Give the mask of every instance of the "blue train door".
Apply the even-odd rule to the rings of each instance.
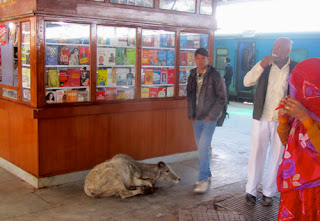
[[[239,42],[238,46],[237,67],[237,75],[236,82],[237,82],[236,86],[238,97],[239,98],[246,98],[253,99],[253,91],[252,87],[246,87],[243,85],[243,81],[244,77],[248,71],[252,68],[255,63],[256,46],[255,42]]]

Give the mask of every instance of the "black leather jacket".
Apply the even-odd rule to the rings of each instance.
[[[187,89],[188,111],[188,115],[189,119],[199,120],[203,120],[207,117],[213,121],[217,121],[217,120],[221,114],[223,107],[227,104],[227,100],[225,83],[223,78],[216,69],[209,65],[208,66],[206,73],[204,77],[202,86],[199,97],[198,105],[196,108],[196,102],[197,80],[197,68],[191,70],[190,75],[188,79]]]

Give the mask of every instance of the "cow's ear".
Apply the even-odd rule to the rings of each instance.
[[[161,161],[159,162],[158,163],[158,167],[160,168],[164,168],[166,164],[162,161]]]

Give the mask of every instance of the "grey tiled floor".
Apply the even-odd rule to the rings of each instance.
[[[205,194],[199,195],[192,192],[197,176],[198,161],[197,158],[189,159],[177,159],[169,163],[173,170],[180,176],[181,180],[179,184],[164,183],[158,182],[157,185],[158,189],[154,194],[129,198],[124,200],[118,197],[113,197],[94,199],[87,197],[83,190],[84,181],[80,181],[53,187],[37,190],[25,182],[14,176],[0,168],[0,220],[11,221],[16,221],[21,220],[25,221],[32,220],[51,221],[66,220],[70,221],[93,220],[129,221],[141,220],[145,221],[164,220],[179,220],[179,210],[206,202],[212,201],[217,198],[230,194],[243,192],[246,181],[247,173],[247,163],[249,154],[252,106],[231,102],[228,111],[231,118],[226,120],[224,126],[216,129],[212,142],[212,154],[211,167],[213,175],[210,190]]]

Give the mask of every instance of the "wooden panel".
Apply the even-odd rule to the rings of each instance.
[[[69,14],[76,14],[77,10],[77,4],[78,0],[67,0],[69,1],[63,0],[38,0],[37,5],[37,9],[40,10],[44,10],[48,12],[57,12]]]
[[[119,153],[127,154],[138,160],[155,157],[163,156],[176,153],[181,153],[195,150],[191,121],[187,119],[185,107],[179,109],[147,110],[143,111],[114,113],[45,119],[39,119],[39,141],[40,177],[43,177],[67,173],[89,169]]]
[[[24,170],[36,176],[38,175],[38,153],[37,124],[37,120],[33,118],[33,110],[25,106],[9,102],[4,101],[0,101],[0,110],[2,110],[0,114],[1,118],[1,132],[0,138],[1,142],[0,151],[1,155],[3,153],[2,157],[12,163]]]
[[[86,18],[97,19],[109,19],[110,24],[117,24],[125,22],[128,24],[132,24],[143,23],[151,26],[161,26],[165,25],[166,28],[171,27],[177,28],[178,27],[190,27],[198,29],[215,30],[216,28],[215,16],[201,15],[197,14],[166,10],[162,10],[157,8],[135,7],[126,6],[107,3],[100,3],[82,0],[79,1],[75,0],[64,1],[66,0],[38,0],[36,14],[59,15],[64,16],[78,16],[78,19],[82,20],[86,20]]]
[[[60,105],[58,103],[56,106],[49,108],[36,109],[34,114],[36,119],[47,118],[52,118],[67,117],[89,115],[95,114],[116,113],[129,112],[144,111],[148,110],[150,111],[155,110],[168,109],[183,108],[187,108],[186,99],[175,100],[172,98],[164,99],[162,98],[158,99],[155,98],[151,99],[146,99],[137,101],[135,100],[124,102],[126,101],[118,101],[111,103],[97,104],[93,104],[89,103],[82,106],[73,106],[73,104],[64,103]]]
[[[165,129],[166,119],[166,111],[145,111],[143,112],[137,112],[118,114],[111,114],[109,118],[109,138],[108,140],[110,148],[110,155],[112,156],[116,154],[121,153],[127,154],[131,156],[135,159],[140,160],[153,157],[165,155],[165,139],[166,133]]]
[[[87,116],[70,117],[55,119],[45,119],[39,120],[39,143],[40,177],[48,176],[90,169],[95,165],[102,162],[108,158],[108,143],[107,139],[108,135],[108,120],[107,115],[91,115]]]
[[[0,3],[0,16],[1,20],[3,20],[8,17],[12,17],[19,16],[26,14],[30,14],[34,11],[32,10],[36,10],[36,0],[11,0],[9,1],[4,3]]]
[[[9,112],[5,109],[0,108],[0,117],[1,121],[0,128],[1,133],[0,134],[0,157],[1,157],[8,160],[10,159],[10,132],[9,128],[10,124],[9,120]]]
[[[165,130],[166,132],[166,147],[165,151],[166,155],[187,152],[196,150],[196,146],[193,132],[192,121],[188,119],[187,113],[186,109],[177,109],[169,112],[166,117],[166,122],[167,122]]]
[[[36,54],[36,59],[35,63],[30,63],[36,65],[36,69],[32,72],[32,77],[37,77],[32,79],[31,83],[32,91],[32,95],[36,95],[36,97],[32,97],[33,101],[31,102],[37,104],[37,107],[42,106],[44,106],[46,101],[45,96],[45,41],[44,37],[45,29],[45,23],[43,18],[39,17],[37,17],[35,21],[34,20],[33,25],[35,25],[36,30],[36,34],[31,41],[33,46],[36,46],[32,49],[36,50],[34,54]]]

